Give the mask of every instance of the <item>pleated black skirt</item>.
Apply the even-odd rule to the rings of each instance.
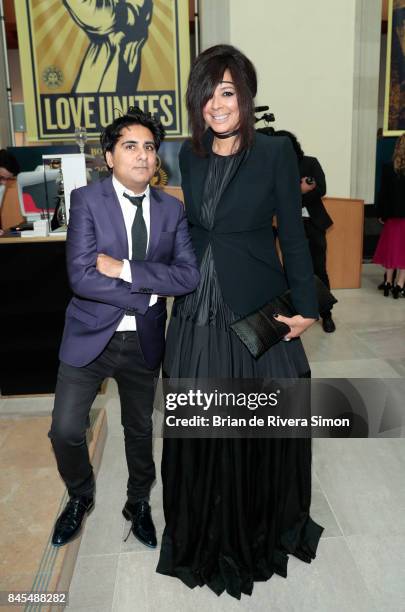
[[[224,591],[239,599],[242,593],[251,595],[255,581],[266,581],[275,573],[286,578],[289,553],[308,563],[314,558],[323,528],[310,519],[311,487],[311,439],[231,439],[164,439],[162,467],[165,526],[157,572],[181,579],[190,588],[206,585],[219,595]],[[188,304],[176,307],[169,326],[164,369],[171,378],[285,378],[309,377],[309,367],[301,341],[280,342],[256,361],[229,328],[207,324],[199,324],[195,306],[189,300]],[[221,313],[216,312],[214,320],[218,321]],[[186,315],[193,310],[193,319]]]

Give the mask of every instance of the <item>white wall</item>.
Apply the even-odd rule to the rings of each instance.
[[[374,199],[375,171],[376,163],[376,147],[378,123],[378,102],[381,36],[381,0],[356,0],[354,92],[353,102],[352,141],[352,155],[350,196],[364,199],[366,203],[373,203]]]
[[[381,37],[381,44],[380,65],[379,84],[378,107],[378,127],[383,129],[384,115],[385,91],[386,69],[386,63],[387,41],[387,34],[383,34]]]
[[[276,117],[275,128],[292,130],[297,135],[306,153],[318,157],[326,173],[329,194],[338,197],[362,197],[367,200],[373,192],[374,180],[370,175],[370,167],[373,175],[373,150],[370,151],[370,136],[374,141],[377,127],[379,50],[381,15],[381,0],[249,0],[230,0],[228,9],[229,37],[225,25],[221,33],[218,23],[213,29],[206,13],[215,10],[211,0],[200,0],[206,14],[201,24],[203,47],[220,42],[230,42],[243,50],[254,63],[258,71],[259,85],[257,104],[268,104]],[[359,175],[359,160],[364,160],[364,155],[370,155],[364,177]],[[367,111],[367,119],[363,120],[362,110]],[[204,28],[210,33],[204,36]]]
[[[219,43],[230,43],[230,25],[229,21],[230,5],[235,3],[235,0],[199,0],[198,4],[200,23],[200,48],[202,50]]]

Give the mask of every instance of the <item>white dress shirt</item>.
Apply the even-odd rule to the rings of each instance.
[[[140,194],[136,194],[123,186],[113,174],[112,182],[119,201],[123,216],[127,235],[128,245],[128,259],[123,259],[123,267],[120,276],[121,279],[132,284],[132,277],[131,268],[129,262],[132,252],[132,226],[136,212],[136,205],[132,204],[123,194],[126,193],[131,196],[145,196],[142,203],[143,217],[145,222],[147,233],[147,249],[149,245],[150,231],[150,189],[149,184],[144,192]],[[118,326],[116,331],[136,331],[136,321],[135,316],[124,315]],[[158,295],[151,295],[149,306],[154,305],[157,301]]]

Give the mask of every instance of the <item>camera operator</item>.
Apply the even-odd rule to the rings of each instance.
[[[329,280],[326,269],[326,231],[333,223],[324,206],[322,199],[326,192],[326,182],[324,173],[320,164],[316,158],[305,155],[295,135],[285,130],[278,130],[272,135],[277,136],[285,136],[289,138],[297,156],[301,180],[302,206],[302,213],[306,235],[308,240],[315,273],[329,289],[330,287]],[[323,329],[327,334],[335,331],[336,327],[330,311],[320,313]]]

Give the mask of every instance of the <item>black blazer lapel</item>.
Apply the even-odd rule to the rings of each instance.
[[[189,175],[188,179],[191,184],[192,200],[192,204],[194,204],[194,213],[199,220],[200,216],[201,205],[204,191],[204,187],[209,165],[209,154],[212,148],[213,136],[211,131],[207,130],[203,136],[202,142],[206,152],[206,156],[199,156],[193,153],[190,148],[189,155]],[[187,206],[191,203],[187,202]]]
[[[209,157],[200,157],[194,156],[190,165],[190,177],[192,196],[192,202],[194,205],[194,213],[199,219],[200,215],[201,205],[204,191],[204,187],[209,165]]]
[[[209,153],[211,153],[214,136],[211,130],[207,130],[204,135],[202,141],[207,154],[204,158],[196,155],[191,155],[190,166],[190,177],[193,200],[195,207],[194,213],[199,219],[201,208],[202,200],[204,193],[204,188],[209,166]],[[247,162],[250,154],[250,150],[240,152],[231,176],[222,194],[215,212],[215,221],[223,216],[220,204],[223,199],[226,199],[226,193],[234,178],[238,173],[242,165]]]

